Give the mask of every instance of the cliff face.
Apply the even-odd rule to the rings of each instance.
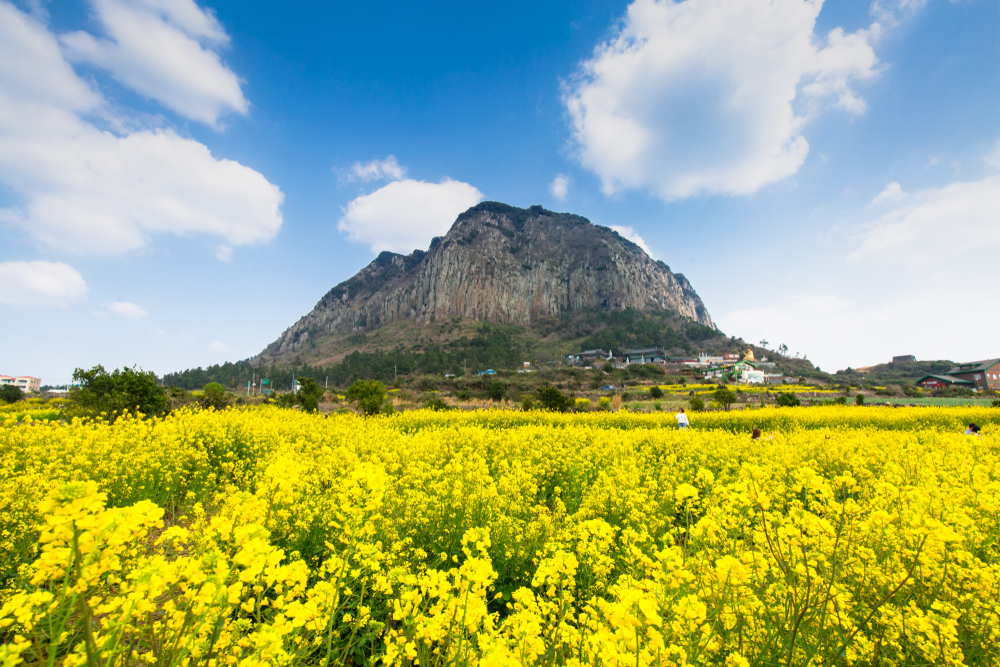
[[[352,278],[331,289],[316,306],[263,352],[270,356],[291,352],[328,333],[358,330],[409,318],[422,323],[456,316],[493,322],[526,324],[543,317],[586,308],[607,309],[673,310],[681,316],[707,326],[715,327],[702,301],[684,276],[672,273],[665,263],[654,261],[637,246],[608,228],[596,226],[580,216],[553,213],[538,207],[523,209],[486,201],[460,215],[446,236],[434,239],[428,252],[418,250],[407,256],[384,252]]]

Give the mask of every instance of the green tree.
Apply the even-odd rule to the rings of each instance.
[[[7,403],[14,403],[24,399],[24,394],[18,387],[11,385],[5,385],[0,388],[0,401]]]
[[[348,402],[357,402],[359,409],[366,415],[374,415],[385,411],[385,405],[387,401],[387,390],[381,382],[376,380],[358,380],[351,385],[345,393],[345,397]]]
[[[713,396],[714,400],[724,407],[728,411],[731,405],[731,404],[735,402],[737,398],[736,394],[727,387],[719,385],[715,390]]]
[[[319,402],[326,390],[310,377],[298,377],[297,382],[299,387],[296,393],[296,402],[301,405],[304,411],[314,413],[318,411],[318,406]],[[385,390],[383,385],[382,390],[384,396]]]
[[[652,386],[649,391],[650,396],[654,399],[661,399],[664,394],[663,390],[658,386]]]
[[[506,391],[505,385],[499,381],[493,381],[488,388],[488,392],[492,401],[499,401],[504,398]]]
[[[543,409],[553,411],[562,412],[569,408],[574,403],[573,399],[562,394],[556,387],[550,386],[544,386],[536,389],[535,396],[538,406]]]
[[[801,405],[801,402],[795,394],[790,392],[781,392],[776,396],[775,402],[777,406],[786,407],[797,407]]]
[[[863,406],[865,403],[865,397],[861,394],[860,393],[856,395],[855,403],[859,406]]]
[[[202,390],[202,394],[198,400],[199,404],[204,408],[212,407],[218,410],[225,409],[229,404],[229,396],[224,386],[217,382],[212,382],[205,385]]]
[[[705,407],[704,400],[697,396],[689,398],[688,403],[691,410],[695,412],[699,412],[704,411]]]
[[[154,373],[130,368],[115,369],[112,373],[108,373],[101,364],[89,370],[75,368],[72,379],[77,385],[70,392],[77,410],[91,416],[99,416],[103,413],[106,418],[113,420],[127,412],[139,412],[146,416],[158,416],[163,414],[168,406],[168,400],[165,390],[159,386]]]

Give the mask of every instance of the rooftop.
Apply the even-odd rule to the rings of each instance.
[[[984,371],[995,364],[1000,363],[1000,358],[980,361],[962,363],[948,371],[948,375],[959,373],[964,373],[980,371]]]

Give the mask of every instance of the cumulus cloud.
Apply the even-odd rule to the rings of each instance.
[[[994,256],[1000,248],[1000,175],[972,182],[955,182],[942,187],[914,192],[909,198],[909,203],[898,206],[861,230],[859,246],[851,256],[852,260],[928,267],[965,256]]]
[[[553,197],[559,201],[565,201],[570,183],[569,177],[563,174],[558,174],[551,183],[549,189]]]
[[[234,161],[214,157],[205,145],[166,129],[132,131],[120,135],[105,131],[83,118],[106,110],[103,98],[80,79],[62,57],[55,36],[33,18],[0,0],[0,182],[22,199],[22,206],[0,210],[0,223],[16,226],[51,247],[82,254],[111,255],[145,247],[153,234],[208,234],[222,238],[229,247],[270,240],[280,228],[283,194],[261,174]]]
[[[470,184],[446,178],[439,183],[431,183],[409,179],[394,181],[369,194],[363,195],[349,202],[338,225],[340,231],[348,234],[350,240],[370,245],[373,252],[389,251],[406,254],[417,248],[427,248],[432,238],[446,234],[459,214],[483,200],[482,192]]]
[[[124,319],[128,319],[132,320],[145,318],[149,315],[146,310],[140,306],[130,302],[119,301],[108,304],[106,307],[109,312]]]
[[[652,258],[654,255],[645,241],[631,226],[626,226],[610,225],[609,227],[623,237],[639,246],[644,252]]]
[[[192,120],[215,126],[220,115],[227,111],[246,114],[250,105],[243,95],[238,77],[222,63],[217,50],[228,45],[229,38],[222,26],[209,11],[201,9],[191,0],[91,0],[95,17],[106,32],[106,38],[99,38],[82,31],[63,35],[61,40],[70,59],[106,70],[120,83]]]
[[[901,185],[897,182],[891,182],[885,187],[883,191],[872,200],[872,204],[879,204],[887,202],[896,201],[905,197],[905,194],[902,189]]]
[[[826,102],[851,113],[862,113],[866,106],[851,84],[875,76],[878,61],[871,46],[879,27],[848,33],[837,27],[821,39],[813,34],[821,0],[635,0],[630,6],[617,34],[582,64],[564,88],[564,100],[570,119],[578,160],[600,177],[606,195],[625,189],[644,189],[667,201],[705,193],[748,194],[797,172],[810,149],[801,129]]]
[[[218,341],[212,341],[209,346],[209,350],[216,352],[224,352],[228,350],[228,347],[224,344]]]
[[[399,165],[396,158],[391,154],[383,160],[373,160],[367,163],[355,162],[345,178],[350,182],[360,181],[365,182],[376,180],[402,180],[406,174],[406,168]]]
[[[0,304],[19,306],[48,305],[63,306],[84,296],[88,289],[83,277],[68,264],[43,261],[11,261],[0,263]]]

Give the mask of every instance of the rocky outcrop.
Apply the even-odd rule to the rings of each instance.
[[[317,305],[264,351],[265,355],[282,355],[329,333],[366,329],[408,318],[424,323],[454,316],[502,323],[530,323],[544,316],[554,316],[579,309],[650,309],[673,311],[685,318],[715,328],[712,319],[688,280],[610,229],[598,226],[579,216],[555,213],[536,207],[521,209],[494,202],[483,202],[460,215],[446,236],[434,239],[428,251],[416,251],[406,256],[385,252],[350,279],[331,289]]]

